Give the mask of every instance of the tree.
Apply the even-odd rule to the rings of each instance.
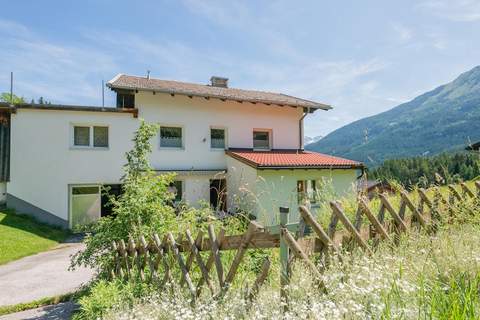
[[[40,104],[51,104],[51,102],[47,100],[46,100],[42,97],[39,98],[37,103]]]
[[[5,92],[0,95],[0,101],[8,103],[17,104],[25,103],[25,101],[23,97],[16,96],[14,93],[12,97],[10,93]]]
[[[418,157],[386,160],[381,166],[373,169],[369,175],[372,179],[377,179],[382,181],[395,180],[400,183],[405,187],[410,188],[416,185],[425,186],[438,182],[435,174],[440,174],[446,183],[454,183],[460,180],[470,180],[480,175],[480,160],[477,154],[469,153],[464,153],[448,154],[446,153],[430,157]]]
[[[172,205],[174,195],[169,188],[174,178],[174,174],[159,175],[150,167],[149,158],[152,149],[150,141],[158,132],[158,125],[147,124],[142,120],[140,126],[133,139],[134,145],[133,149],[126,153],[127,162],[124,167],[124,175],[122,179],[122,193],[118,198],[110,197],[113,215],[102,217],[90,227],[90,232],[85,239],[86,249],[76,254],[72,259],[72,267],[86,265],[98,268],[102,271],[106,271],[112,262],[111,255],[111,241],[126,240],[130,237],[137,239],[142,235],[149,239],[153,233],[163,234],[167,231],[175,232],[189,228],[193,232],[197,228],[205,228],[203,221],[207,221],[211,208],[200,210],[189,208],[184,208],[178,213]]]
[[[173,175],[156,175],[150,166],[148,158],[151,151],[150,139],[156,135],[159,128],[155,125],[147,124],[142,121],[139,128],[134,137],[134,148],[126,153],[127,163],[124,167],[125,174],[122,178],[122,193],[118,199],[111,197],[110,202],[113,208],[113,216],[102,217],[90,227],[92,232],[85,239],[86,249],[72,258],[72,266],[84,264],[94,267],[100,267],[103,271],[110,262],[106,253],[111,250],[111,244],[113,240],[127,239],[131,236],[136,238],[142,235],[147,236],[152,233],[167,228],[174,228],[176,215],[174,209],[167,204],[174,197],[168,190],[168,186],[173,180]]]

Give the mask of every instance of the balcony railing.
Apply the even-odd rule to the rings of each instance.
[[[161,137],[160,141],[160,145],[161,147],[172,148],[182,148],[182,138],[176,137]]]

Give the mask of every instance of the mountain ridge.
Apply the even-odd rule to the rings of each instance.
[[[435,154],[447,151],[460,150],[471,140],[480,139],[480,65],[468,71],[463,73],[451,82],[437,87],[391,109],[350,123],[334,131],[318,141],[305,147],[309,150],[316,151],[349,158],[361,161],[371,166],[379,165],[386,159]]]

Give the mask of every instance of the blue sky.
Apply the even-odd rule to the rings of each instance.
[[[324,112],[318,111],[306,120],[306,134],[310,136],[323,135],[352,121],[381,112],[448,81],[480,63],[480,0],[358,1],[134,1],[32,1],[2,1],[0,16],[0,91],[9,91],[9,71],[15,72],[15,93],[29,99],[42,96],[53,103],[101,105],[101,79],[109,80],[119,73],[143,75],[150,69],[152,77],[206,83],[212,74],[230,77],[230,86],[281,92],[332,104],[335,110]],[[114,101],[112,93],[107,89],[106,105],[112,105]]]

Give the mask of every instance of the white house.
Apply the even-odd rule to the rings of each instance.
[[[113,192],[119,192],[125,153],[131,149],[133,133],[138,129],[140,119],[161,125],[158,135],[153,141],[152,166],[159,172],[177,172],[174,188],[178,198],[192,205],[210,204],[220,210],[233,212],[242,210],[262,220],[266,224],[274,223],[279,205],[290,206],[294,215],[299,202],[305,195],[311,197],[323,177],[330,178],[339,194],[348,192],[362,172],[363,166],[357,162],[303,150],[303,118],[314,111],[331,109],[327,105],[282,94],[229,88],[225,78],[212,77],[209,85],[195,84],[119,74],[106,85],[117,93],[117,106],[111,108],[24,104],[13,106],[1,105],[2,116],[6,119],[0,127],[0,179],[6,180],[6,205],[44,221],[66,227],[70,227],[90,221],[108,213],[100,186],[109,185]]]

